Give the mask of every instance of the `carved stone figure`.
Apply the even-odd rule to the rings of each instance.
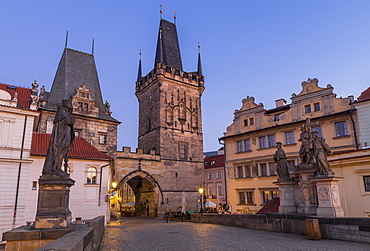
[[[312,152],[312,142],[311,131],[309,126],[303,125],[301,128],[300,140],[299,138],[298,141],[301,141],[301,146],[299,151],[299,155],[301,162],[301,164],[306,165],[307,165],[311,164],[313,159]]]
[[[332,151],[330,150],[329,146],[325,141],[325,139],[318,136],[318,132],[314,131],[313,133],[312,131],[313,145],[314,155],[317,172],[318,175],[327,175],[331,176],[334,174],[331,169],[327,159],[327,155],[332,155]]]
[[[276,144],[276,148],[278,149],[273,156],[276,163],[276,170],[279,176],[278,180],[279,182],[284,181],[291,181],[288,169],[287,160],[287,158],[285,152],[282,148],[282,144],[281,142],[277,142]]]
[[[64,158],[64,167],[67,168],[68,164],[68,153],[69,151],[75,136],[73,126],[75,121],[75,117],[71,117],[72,111],[72,102],[71,98],[62,100],[62,106],[58,106],[56,114],[54,120],[52,133],[49,144],[43,169],[43,174],[62,175],[66,176],[66,172],[63,171],[61,167],[62,165],[62,161]]]

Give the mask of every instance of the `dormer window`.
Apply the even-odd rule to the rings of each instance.
[[[305,113],[310,113],[311,111],[311,105],[306,105],[304,106],[305,110]]]
[[[248,119],[244,119],[243,121],[244,123],[244,127],[248,126]]]
[[[314,103],[314,111],[319,111],[320,109],[320,103]]]
[[[252,125],[254,125],[254,118],[250,118],[249,120],[249,124]]]

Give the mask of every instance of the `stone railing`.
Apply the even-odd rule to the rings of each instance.
[[[301,234],[307,235],[306,220],[318,219],[321,237],[327,239],[332,239],[365,243],[370,243],[370,218],[360,217],[323,217],[300,215],[275,213],[261,214],[209,214],[201,214],[197,213],[191,215],[192,222],[208,223],[240,227],[259,230],[278,232]]]

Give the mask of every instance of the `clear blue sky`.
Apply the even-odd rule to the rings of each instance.
[[[161,0],[132,1],[114,0],[65,0],[33,1],[0,0],[0,83],[30,87],[34,78],[49,91],[64,47],[66,29],[69,31],[68,47],[85,52],[91,52],[91,42],[95,38],[95,57],[104,100],[109,100],[115,118],[120,120],[118,150],[123,146],[137,147],[138,102],[134,94],[138,62],[138,51],[142,50],[143,74],[147,74],[153,66],[159,19],[159,5],[163,4],[163,18],[172,21],[173,11],[177,11],[177,25],[183,62],[185,71],[195,71],[197,66],[197,43],[200,42],[206,89],[202,97],[203,114],[204,151],[219,149],[218,139],[232,122],[234,109],[240,109],[242,100],[248,95],[255,97],[257,103],[263,102],[266,109],[275,108],[275,99],[284,98],[290,103],[291,94],[301,92],[300,83],[308,78],[318,78],[321,88],[331,83],[339,97],[353,95],[357,98],[370,84],[370,1],[334,1],[250,0],[227,1],[209,0]]]

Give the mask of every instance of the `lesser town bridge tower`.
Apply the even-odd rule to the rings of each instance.
[[[198,189],[202,185],[203,155],[203,142],[201,108],[201,96],[204,90],[204,80],[201,64],[200,57],[198,53],[198,70],[194,72],[187,72],[183,71],[182,63],[177,33],[175,24],[162,19],[160,23],[154,68],[146,76],[142,77],[141,60],[140,61],[135,93],[139,102],[139,123],[138,148],[136,153],[131,153],[129,148],[124,147],[122,152],[118,152],[116,177],[119,182],[119,189],[123,202],[135,198],[136,215],[153,217],[168,210],[177,210],[185,196],[188,211],[197,211]],[[132,197],[126,194],[129,188],[133,193]]]

